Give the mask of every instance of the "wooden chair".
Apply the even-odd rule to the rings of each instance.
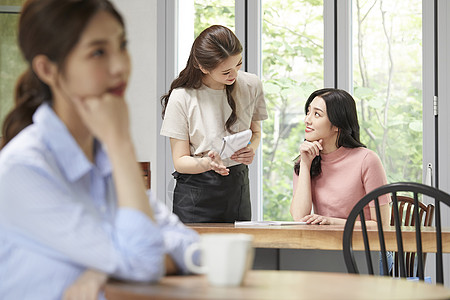
[[[397,196],[398,202],[398,208],[399,214],[401,221],[401,226],[415,226],[414,209],[415,207],[413,198],[406,196],[401,196]],[[419,201],[419,218],[421,226],[431,226],[434,212],[434,205],[432,204],[425,205],[425,204]],[[407,277],[416,277],[417,275],[414,268],[415,264],[416,252],[405,252],[405,256],[406,274]],[[393,269],[391,273],[394,277],[400,277],[400,272],[399,257],[398,252],[394,252],[394,265]],[[395,225],[394,209],[392,209],[391,214],[390,225],[393,226]],[[423,258],[424,268],[426,263],[426,253],[424,253]]]
[[[403,240],[402,235],[399,209],[398,192],[409,192],[413,194],[414,203],[415,207],[419,207],[419,194],[428,197],[434,201],[436,214],[435,218],[436,234],[436,283],[443,283],[442,239],[441,232],[441,220],[440,205],[443,203],[450,207],[450,195],[442,191],[432,187],[417,183],[407,182],[396,183],[388,184],[374,190],[363,197],[354,207],[351,211],[348,217],[344,228],[343,239],[343,253],[346,266],[349,273],[359,273],[352,247],[353,230],[357,218],[360,218],[365,251],[366,262],[369,274],[374,274],[372,260],[364,214],[364,207],[374,200],[377,220],[377,227],[381,253],[383,273],[387,276],[389,276],[388,272],[386,248],[385,242],[379,202],[378,197],[387,194],[392,194],[394,217],[394,222],[396,233],[399,262],[400,277],[407,277],[405,262],[405,254],[403,250]],[[416,238],[417,260],[417,270],[419,279],[424,281],[424,268],[421,231],[421,224],[418,209],[413,209],[413,215]]]

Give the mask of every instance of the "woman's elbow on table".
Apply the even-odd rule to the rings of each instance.
[[[160,280],[165,274],[166,273],[166,269],[164,263],[164,258],[161,265],[157,267],[150,268],[146,271],[140,274],[132,275],[135,277],[134,281],[145,282],[156,282]]]
[[[294,221],[301,221],[301,220],[305,215],[301,213],[300,208],[295,205],[294,200],[294,198],[291,202],[290,209],[290,213]]]
[[[164,276],[166,271],[165,264],[165,256],[163,253],[160,257],[156,257],[150,260],[137,260],[133,262],[129,262],[128,265],[127,270],[121,274],[117,274],[120,279],[128,280],[132,281],[141,282],[156,282],[160,280]]]
[[[122,279],[143,282],[154,282],[159,280],[165,273],[165,255],[166,251],[162,234],[156,227],[150,226],[146,229],[147,234],[138,234],[137,232],[133,235],[128,235],[118,242],[116,248],[121,250],[115,252],[114,259],[115,263],[113,269],[112,276]]]

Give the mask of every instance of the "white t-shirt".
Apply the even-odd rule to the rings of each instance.
[[[226,90],[215,90],[203,85],[198,89],[194,89],[178,88],[173,90],[169,98],[160,134],[169,137],[182,140],[189,140],[190,144],[190,155],[196,157],[205,157],[210,150],[220,151],[223,137],[231,134],[225,130],[225,124],[229,117],[232,111],[227,101]],[[239,71],[232,94],[236,104],[237,122],[231,127],[234,132],[239,132],[249,129],[252,121],[266,120],[268,116],[261,82],[256,75],[241,71]],[[230,159],[226,159],[222,162],[227,166],[237,165],[238,163]]]

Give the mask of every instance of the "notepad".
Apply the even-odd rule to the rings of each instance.
[[[252,135],[252,131],[248,128],[247,130],[231,135],[223,137],[223,141],[221,150],[219,154],[222,160],[230,157],[237,151],[245,147],[249,144]]]
[[[294,221],[235,221],[235,227],[245,227],[264,226],[277,226],[296,225],[304,225],[308,224],[306,222]]]

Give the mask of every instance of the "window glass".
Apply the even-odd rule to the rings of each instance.
[[[212,25],[222,25],[230,28],[234,33],[235,29],[235,0],[195,0],[194,3],[195,12],[194,29],[195,27],[194,33],[195,37],[199,35],[201,31]]]
[[[194,39],[206,28],[212,25],[222,25],[228,27],[234,32],[235,30],[235,0],[179,0],[178,3],[179,18],[178,37],[178,62],[177,67],[178,73],[185,67]]]
[[[262,76],[269,118],[263,122],[263,217],[267,220],[291,220],[289,209],[293,191],[292,182],[294,159],[297,155],[300,143],[304,138],[304,105],[308,96],[315,90],[323,87],[323,38],[324,34],[323,13],[323,1],[315,0],[262,0]]]
[[[389,182],[404,181],[411,181],[422,182],[422,1],[418,0],[386,1],[371,1],[353,0],[353,75],[354,95],[358,108],[358,115],[361,127],[361,140],[370,149],[374,150],[380,157],[385,168]]]
[[[4,117],[5,117],[12,107],[14,102],[14,88],[18,77],[24,70],[26,65],[23,61],[22,57],[17,45],[17,23],[19,18],[19,14],[13,13],[2,13],[0,10],[0,124],[3,124]],[[8,1],[8,5],[18,5],[22,1]]]
[[[2,0],[0,3],[0,7],[3,6],[20,6],[26,2],[28,0]]]

